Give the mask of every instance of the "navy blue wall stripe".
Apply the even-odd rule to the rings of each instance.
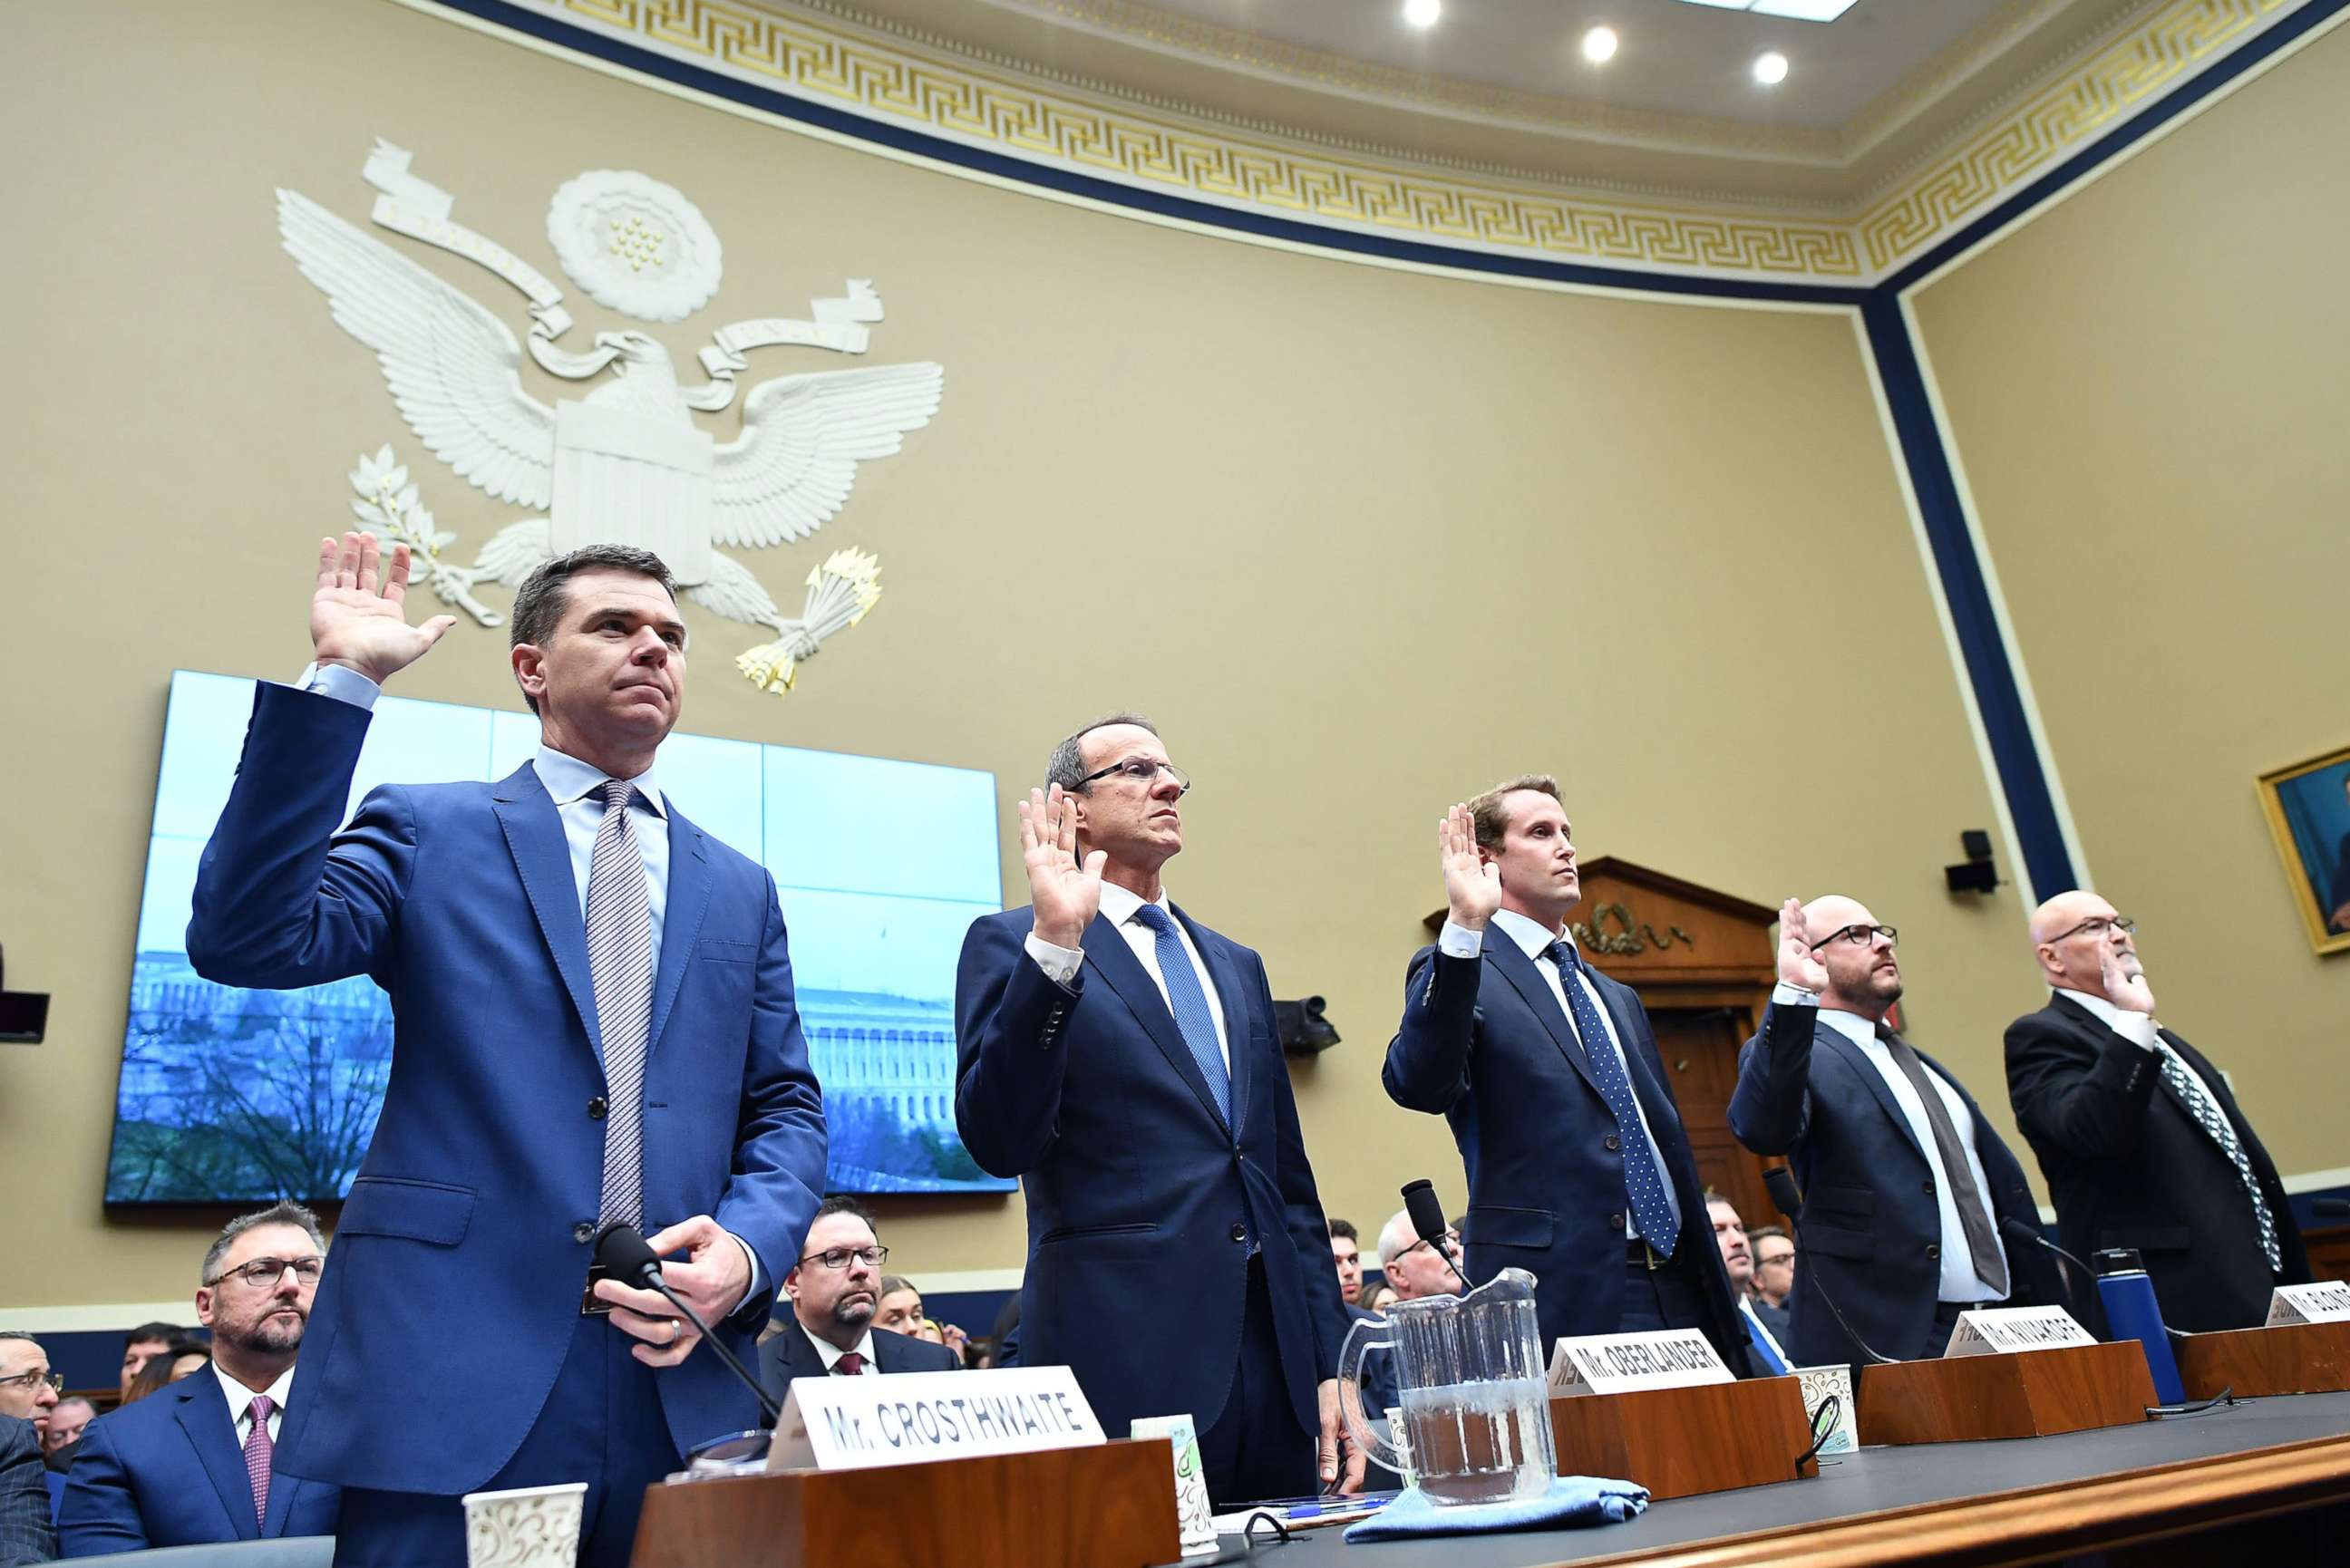
[[[1917,349],[1898,304],[1901,294],[1960,252],[2194,107],[2350,6],[2350,0],[2312,0],[2216,65],[2127,119],[1871,287],[1838,286],[1691,276],[1487,254],[1355,233],[1231,209],[1003,155],[750,84],[502,0],[438,0],[439,5],[559,47],[795,121],[925,158],[1109,205],[1319,249],[1496,275],[1667,296],[1851,306],[1860,310],[1974,697],[2033,891],[2041,898],[2077,885],[2045,765],[2032,735],[2019,681],[1993,614],[1991,592],[1960,504],[1958,484],[1927,394]]]

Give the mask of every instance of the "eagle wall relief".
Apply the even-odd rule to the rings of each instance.
[[[737,668],[761,688],[782,695],[825,639],[862,618],[880,595],[878,559],[858,549],[838,550],[807,574],[802,615],[789,619],[747,566],[723,551],[797,543],[836,515],[848,501],[858,462],[893,454],[940,407],[944,370],[931,361],[775,377],[748,390],[738,439],[721,443],[693,416],[729,408],[752,349],[789,345],[862,356],[883,307],[868,280],[848,280],[846,296],[811,301],[812,319],[754,318],[718,327],[697,357],[707,381],[683,387],[668,349],[644,331],[598,333],[585,354],[558,346],[572,322],[558,287],[509,250],[452,220],[452,197],[410,172],[410,153],[380,140],[363,171],[379,194],[373,224],[473,261],[525,296],[532,325],[524,342],[485,306],[296,191],[276,191],[280,236],[302,273],[328,296],[336,324],[375,352],[396,405],[419,441],[465,481],[532,514],[501,528],[466,566],[445,556],[455,535],[440,529],[389,444],[360,458],[350,477],[361,522],[411,545],[415,580],[486,627],[504,621],[472,591],[493,580],[512,587],[550,556],[592,543],[629,544],[659,554],[694,603],[776,635],[737,657]],[[548,240],[567,278],[601,306],[652,324],[684,322],[714,296],[723,272],[720,242],[701,212],[676,189],[635,171],[589,171],[561,186],[547,212]],[[522,387],[523,344],[548,374],[592,384],[581,398],[546,405]]]

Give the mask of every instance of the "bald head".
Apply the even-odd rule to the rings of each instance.
[[[1820,942],[1839,930],[1856,925],[1876,925],[1875,916],[1856,899],[1838,895],[1824,895],[1804,904],[1805,940],[1812,943]]]
[[[1892,942],[1875,934],[1877,918],[1857,900],[1839,895],[1825,895],[1804,904],[1804,940],[1816,945],[1814,955],[1826,971],[1829,982],[1821,996],[1822,1005],[1880,1022],[1902,994],[1903,985]]]
[[[2113,905],[2092,892],[2074,890],[2056,895],[2040,905],[2031,919],[2030,930],[2033,951],[2045,981],[2052,986],[2097,995],[2106,994],[2099,950],[2110,948],[2125,979],[2143,974],[2132,936],[2115,923],[2121,919]]]

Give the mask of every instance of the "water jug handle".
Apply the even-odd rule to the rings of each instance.
[[[1368,1458],[1389,1470],[1400,1470],[1400,1456],[1386,1434],[1388,1426],[1384,1411],[1377,1412],[1375,1419],[1363,1410],[1359,1376],[1362,1355],[1372,1351],[1392,1352],[1393,1340],[1383,1337],[1371,1337],[1388,1327],[1384,1321],[1364,1318],[1352,1322],[1339,1358],[1337,1373],[1341,1417],[1358,1447]]]

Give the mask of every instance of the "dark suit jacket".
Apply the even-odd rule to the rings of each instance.
[[[271,1478],[266,1521],[257,1519],[246,1467],[217,1376],[208,1368],[89,1423],[68,1482],[58,1526],[63,1555],[76,1557],[168,1546],[335,1533],[341,1506],[338,1488],[276,1470]],[[299,1373],[280,1431],[292,1426],[295,1410],[315,1396]]]
[[[530,763],[496,784],[386,785],[370,792],[348,828],[338,832],[369,714],[346,702],[262,682],[230,799],[200,862],[187,950],[199,973],[231,986],[289,989],[365,972],[393,998],[396,1044],[379,1124],[344,1207],[302,1349],[304,1395],[284,1422],[279,1469],[343,1485],[450,1495],[480,1487],[515,1450],[535,1422],[571,1344],[592,1251],[601,1185],[606,1085],[581,907],[558,812]],[[671,806],[669,879],[644,1075],[643,1218],[649,1230],[708,1213],[756,1253],[770,1291],[793,1264],[816,1204],[827,1151],[818,1087],[808,1065],[775,887],[765,869],[702,832]],[[754,1424],[755,1403],[716,1355],[704,1350],[660,1372],[655,1386],[678,1449]],[[769,1305],[764,1292],[717,1329],[746,1361]],[[450,1333],[452,1303],[463,1303],[465,1332]]]
[[[56,1542],[41,1450],[36,1430],[31,1421],[0,1416],[0,1568],[47,1563],[56,1555]]]
[[[2049,1005],[2012,1023],[2005,1034],[2007,1075],[2012,1108],[2050,1185],[2063,1244],[2085,1261],[2095,1250],[2131,1247],[2142,1255],[2168,1327],[2198,1332],[2256,1326],[2265,1321],[2272,1284],[2309,1281],[2309,1262],[2277,1171],[2217,1069],[2202,1055],[2167,1029],[2160,1035],[2207,1085],[2236,1131],[2277,1223],[2284,1272],[2272,1275],[2261,1249],[2251,1200],[2233,1165],[2166,1084],[2155,1058],[2067,997],[2052,995]]]
[[[1801,1365],[1856,1364],[1867,1359],[1818,1299],[1824,1289],[1872,1349],[1899,1361],[1927,1355],[1939,1294],[1941,1228],[1930,1163],[1883,1076],[1856,1044],[1819,1019],[1816,1006],[1766,1007],[1762,1033],[1745,1044],[1728,1117],[1734,1137],[1757,1154],[1787,1156],[1803,1194],[1787,1350]],[[2037,1228],[2037,1210],[2022,1168],[1962,1085],[1920,1052],[1925,1066],[1953,1087],[1973,1119],[1974,1148],[1984,1170],[1993,1225],[2010,1217]],[[2070,1305],[2046,1251],[2002,1239],[2010,1270],[2009,1304]]]
[[[794,1378],[827,1376],[825,1362],[795,1318],[784,1318],[784,1329],[759,1345],[759,1376],[766,1394],[780,1407]],[[877,1327],[871,1329],[874,1369],[882,1374],[919,1373],[960,1370],[962,1364],[955,1352],[945,1346]]]
[[[1333,1376],[1345,1315],[1261,959],[1176,909],[1208,968],[1224,1012],[1232,1066],[1232,1126],[1227,1127],[1159,988],[1107,918],[1097,916],[1083,937],[1084,963],[1068,991],[1054,983],[1023,949],[1034,919],[1026,908],[982,918],[970,928],[957,976],[958,1130],[976,1162],[993,1175],[1022,1177],[1030,1239],[1020,1328],[1022,1366],[1069,1365],[1107,1431],[1122,1434],[1135,1417],[1190,1414],[1203,1432],[1222,1414],[1240,1360],[1251,1242],[1260,1245],[1286,1393],[1304,1432],[1319,1430],[1317,1383]],[[1186,1282],[1180,1298],[1159,1287],[1169,1277]]]
[[[1535,1274],[1538,1319],[1545,1354],[1557,1337],[1618,1332],[1626,1267],[1626,1168],[1615,1117],[1594,1085],[1582,1046],[1538,968],[1504,929],[1489,926],[1479,959],[1454,958],[1426,947],[1409,962],[1402,1023],[1387,1053],[1382,1081],[1397,1104],[1447,1117],[1465,1164],[1470,1199],[1464,1233],[1468,1275],[1478,1282],[1510,1265]],[[1701,1328],[1731,1369],[1748,1369],[1747,1339],[1708,1220],[1702,1186],[1645,1012],[1634,991],[1587,969],[1624,1047],[1631,1084],[1669,1172],[1683,1225],[1674,1251],[1693,1263],[1708,1311]]]

